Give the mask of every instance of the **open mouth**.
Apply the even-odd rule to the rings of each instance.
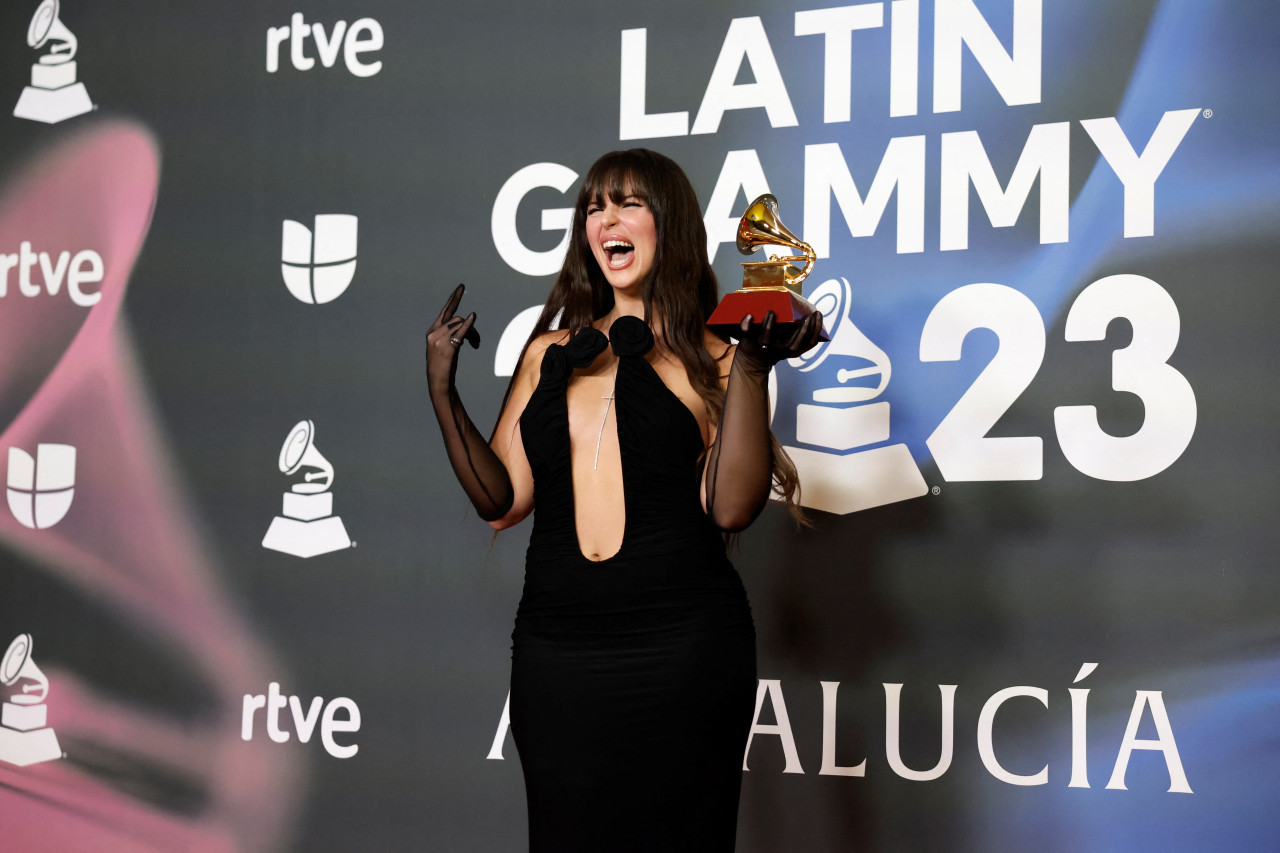
[[[610,239],[603,242],[603,248],[608,260],[608,267],[616,270],[625,268],[630,264],[634,256],[634,246],[629,242],[618,239]]]

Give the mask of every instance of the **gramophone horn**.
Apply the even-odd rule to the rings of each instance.
[[[309,420],[303,420],[294,426],[285,441],[280,454],[279,465],[281,472],[290,475],[305,467],[317,468],[320,472],[311,472],[306,474],[303,482],[292,485],[292,491],[301,494],[313,494],[323,492],[331,487],[333,478],[333,465],[314,447],[314,423]],[[320,483],[314,483],[313,480],[324,480]]]
[[[36,10],[29,26],[27,41],[30,47],[39,49],[51,41],[55,43],[50,53],[40,57],[39,62],[46,65],[59,64],[70,61],[77,51],[77,39],[60,20],[58,0],[44,0]]]
[[[9,685],[18,679],[22,670],[30,657],[32,639],[30,634],[20,634],[10,644],[0,664],[0,684]]]
[[[740,220],[737,232],[736,245],[741,254],[751,254],[761,246],[772,245],[786,246],[802,253],[805,259],[804,268],[799,275],[786,277],[787,284],[799,284],[811,271],[817,256],[810,245],[797,237],[780,221],[778,210],[778,202],[772,194],[764,194],[753,200]]]
[[[48,689],[48,679],[31,658],[32,638],[30,634],[21,634],[12,641],[0,663],[0,683],[6,686],[11,685],[23,678],[36,682],[36,688],[29,685],[21,692],[10,697],[8,701],[18,705],[33,705],[42,703]]]

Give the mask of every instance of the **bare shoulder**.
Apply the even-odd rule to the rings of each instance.
[[[554,344],[566,344],[570,337],[568,330],[551,330],[537,336],[530,341],[526,349],[519,367],[519,375],[531,383],[536,382],[543,356],[547,349]]]
[[[537,336],[530,341],[526,353],[526,358],[536,355],[540,357],[551,344],[566,344],[570,336],[568,330],[550,330]]]

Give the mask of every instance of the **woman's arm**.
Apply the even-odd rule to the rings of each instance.
[[[772,484],[773,463],[768,410],[768,376],[775,362],[804,353],[816,344],[821,330],[821,314],[810,314],[785,341],[774,343],[773,338],[774,313],[770,311],[761,325],[751,329],[751,317],[744,318],[726,385],[726,395],[721,419],[708,455],[703,474],[702,490],[704,508],[718,528],[730,532],[744,529],[758,516],[767,501]]]
[[[551,343],[562,342],[569,336],[564,332],[549,332],[530,342],[525,352],[509,397],[495,429],[491,443],[492,449],[508,471],[513,492],[513,500],[506,512],[499,517],[487,519],[494,530],[502,530],[515,524],[527,517],[534,509],[532,471],[525,453],[521,434],[520,419],[529,400],[537,386],[544,352]]]
[[[476,316],[474,312],[465,319],[454,316],[465,287],[460,284],[448,299],[443,309],[426,334],[426,371],[431,399],[451,465],[460,483],[480,516],[489,521],[503,517],[512,507],[514,496],[513,484],[506,468],[479,432],[464,408],[455,385],[458,354],[463,340],[469,341],[475,349],[479,343],[479,335],[473,328]]]

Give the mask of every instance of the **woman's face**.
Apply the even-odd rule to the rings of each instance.
[[[636,195],[628,195],[619,204],[606,197],[588,204],[586,211],[586,237],[592,252],[607,281],[613,288],[638,294],[640,285],[652,267],[656,248],[656,227],[652,213],[647,204]]]

